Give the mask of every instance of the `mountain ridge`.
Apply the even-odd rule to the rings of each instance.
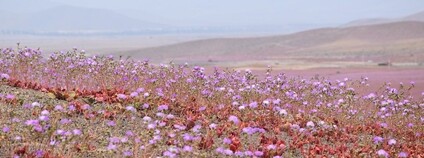
[[[187,42],[164,46],[128,51],[123,55],[130,55],[136,58],[145,58],[160,59],[169,58],[170,60],[183,59],[188,56],[192,59],[207,60],[206,58],[218,60],[226,60],[226,57],[242,57],[239,59],[268,59],[290,57],[299,57],[303,55],[329,53],[334,55],[352,52],[350,54],[354,55],[361,52],[360,48],[368,49],[378,54],[382,51],[391,52],[407,49],[405,45],[416,43],[424,38],[424,22],[395,22],[395,23],[361,26],[342,28],[325,28],[317,29],[286,35],[262,37],[242,38],[225,38],[207,39]],[[413,53],[417,53],[424,49],[424,45],[417,45]]]

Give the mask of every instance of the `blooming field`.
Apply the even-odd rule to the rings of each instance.
[[[152,65],[145,61],[136,61],[100,56],[87,56],[77,50],[64,53],[56,53],[44,58],[38,50],[25,48],[16,50],[8,49],[0,49],[0,128],[0,157],[136,157],[272,157],[424,157],[424,97],[410,97],[409,90],[414,87],[414,83],[393,85],[386,83],[379,89],[369,90],[366,76],[359,80],[344,79],[332,81],[317,77],[309,79],[289,78],[282,74],[272,76],[269,71],[262,77],[256,76],[250,71],[215,70],[207,75],[202,67],[183,65]]]

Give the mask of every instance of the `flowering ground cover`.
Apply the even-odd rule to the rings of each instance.
[[[263,77],[258,77],[248,70],[244,71],[224,70],[215,69],[212,73],[206,74],[203,67],[184,65],[153,65],[145,61],[141,61],[103,56],[88,56],[77,50],[53,53],[48,57],[42,57],[41,51],[27,48],[21,49],[0,49],[0,157],[226,157],[401,157],[424,157],[424,96],[412,97],[409,90],[414,88],[414,83],[385,84],[371,93],[360,93],[369,87],[368,78],[364,76],[361,80],[342,79],[333,81],[323,78],[316,77],[308,79],[286,77],[283,73],[271,76],[271,67]]]

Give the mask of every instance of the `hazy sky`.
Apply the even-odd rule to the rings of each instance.
[[[126,30],[134,28],[140,28],[155,25],[149,28],[174,28],[203,29],[203,27],[215,27],[219,30],[233,30],[288,33],[323,27],[337,27],[354,20],[372,18],[398,18],[424,11],[424,0],[0,0],[0,21],[9,21],[0,26],[0,30],[60,31],[101,30]]]
[[[393,18],[408,15],[417,12],[424,11],[424,0],[118,0],[50,0],[57,2],[77,6],[96,8],[104,8],[113,10],[135,18],[152,21],[183,26],[222,25],[275,25],[298,24],[339,24],[362,18]]]

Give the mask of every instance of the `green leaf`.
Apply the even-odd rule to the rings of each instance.
[[[69,98],[74,99],[76,96],[76,92],[72,91],[70,91],[69,94]]]
[[[55,94],[54,94],[50,92],[47,94],[50,98],[55,99],[56,98]]]

